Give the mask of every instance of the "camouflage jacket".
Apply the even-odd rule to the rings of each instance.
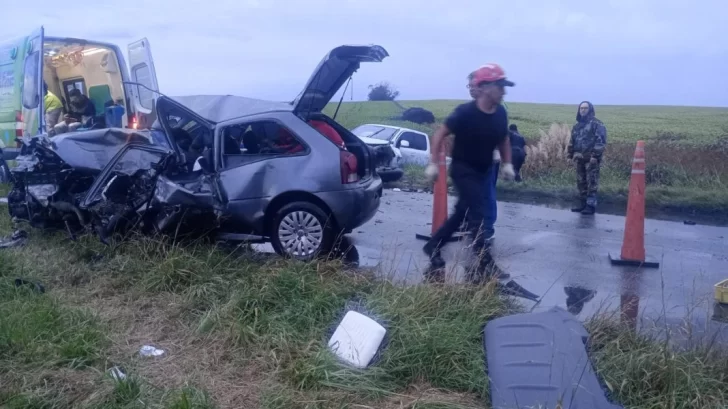
[[[575,153],[580,153],[586,158],[594,157],[601,160],[603,154],[606,146],[607,134],[606,128],[600,120],[593,117],[585,122],[578,122],[572,129],[570,141],[568,147],[568,157],[572,158]]]

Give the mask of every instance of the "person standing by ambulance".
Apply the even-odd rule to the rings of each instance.
[[[478,259],[476,283],[481,281],[483,277],[508,278],[507,274],[500,271],[494,263],[482,230],[485,222],[485,211],[483,201],[493,163],[493,150],[499,149],[503,163],[501,172],[504,178],[513,179],[515,174],[511,161],[510,145],[507,138],[508,132],[508,116],[501,103],[505,94],[505,87],[516,85],[507,79],[503,70],[498,64],[487,64],[477,69],[473,74],[472,79],[474,100],[458,106],[434,133],[430,161],[425,170],[425,174],[431,183],[437,178],[439,171],[437,163],[441,151],[444,139],[450,135],[454,135],[451,158],[450,174],[458,194],[455,211],[424,246],[423,250],[428,256],[433,267],[440,268],[446,266],[440,252],[442,247],[453,235],[464,221],[473,238],[473,249]]]
[[[63,105],[60,99],[48,89],[47,83],[43,81],[44,97],[45,118],[46,126],[46,133],[50,133],[59,122],[63,109]]]

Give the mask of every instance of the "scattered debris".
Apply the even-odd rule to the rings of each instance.
[[[597,291],[575,286],[565,286],[564,291],[567,296],[566,305],[569,312],[577,316],[582,310],[585,304],[593,299],[597,292]]]
[[[43,285],[37,282],[34,282],[26,280],[22,278],[16,278],[15,281],[15,285],[18,289],[22,286],[26,286],[30,287],[36,292],[41,294],[45,292],[45,289]]]
[[[393,188],[392,190],[395,192],[400,192],[403,191],[399,188]]]
[[[380,224],[384,222],[380,219],[376,219],[375,222],[375,224]]]
[[[21,247],[26,244],[28,235],[24,230],[17,230],[9,237],[0,239],[0,248],[8,248]]]
[[[338,259],[342,261],[344,265],[354,268],[359,267],[360,256],[359,255],[358,250],[347,236],[342,236],[338,243],[334,247],[329,255],[329,259]]]
[[[610,409],[623,409],[608,399],[587,352],[590,336],[583,324],[565,310],[555,307],[543,313],[530,313],[510,315],[492,320],[485,325],[483,346],[487,362],[487,374],[491,393],[490,407],[542,407]]]
[[[612,229],[605,229],[605,232],[610,233],[614,232],[613,231]]]
[[[366,368],[379,349],[386,333],[386,329],[381,325],[372,319],[362,314],[352,310],[349,310],[344,317],[332,335],[328,343],[330,349],[341,359],[357,368]]]
[[[141,356],[146,357],[157,357],[161,356],[165,354],[165,351],[161,349],[158,349],[153,346],[148,345],[144,345],[140,350],[139,352]]]
[[[510,279],[506,284],[502,284],[499,282],[496,283],[496,287],[502,294],[514,296],[527,299],[532,301],[539,302],[539,296],[527,290],[514,281]]]
[[[685,220],[684,223],[686,225],[696,225],[696,222],[691,220]]]
[[[107,371],[112,378],[117,381],[122,381],[126,379],[127,377],[126,375],[120,367],[116,366],[114,366]]]

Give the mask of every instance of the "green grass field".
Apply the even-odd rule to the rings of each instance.
[[[647,106],[595,106],[597,117],[604,122],[608,129],[609,142],[635,142],[641,139],[647,141],[668,141],[700,146],[713,145],[728,147],[728,108],[675,107]],[[526,137],[532,139],[537,138],[539,129],[546,131],[553,122],[574,124],[577,105],[534,104],[530,103],[507,103],[510,121],[517,124],[521,133]],[[401,114],[401,109],[391,102],[343,102],[336,119],[342,124],[351,128],[363,123],[381,123],[409,127],[426,131],[430,128],[394,119]],[[422,107],[433,112],[437,121],[442,121],[462,100],[434,100],[430,101],[400,101],[404,107]],[[331,103],[327,108],[326,113],[332,115],[337,105]]]
[[[174,245],[160,238],[139,238],[109,248],[87,235],[72,243],[64,234],[33,230],[25,247],[0,250],[0,408],[93,409],[168,408],[172,409],[253,408],[273,409],[374,408],[442,409],[487,408],[489,392],[482,345],[482,328],[490,319],[523,310],[516,301],[497,295],[492,285],[477,287],[452,284],[400,287],[337,263],[299,263],[257,255],[244,249],[223,249],[204,244]],[[674,350],[665,342],[645,338],[620,325],[618,317],[598,317],[587,322],[592,338],[590,349],[595,368],[603,378],[609,395],[626,407],[640,409],[716,409],[728,407],[728,353],[714,345]],[[338,363],[327,348],[328,335],[351,302],[369,311],[388,324],[388,345],[376,363],[365,370],[355,370]],[[688,193],[685,200],[712,200],[722,182],[678,171],[673,161],[651,172],[650,196],[663,192],[665,202],[675,203],[675,186]],[[555,165],[541,176],[532,174],[527,185],[502,185],[522,196],[531,191],[542,194],[568,188],[568,169]],[[339,118],[350,127],[366,122],[388,122],[387,104],[355,104],[343,106]],[[624,170],[616,155],[613,162],[620,165],[605,169],[605,191],[618,195]],[[675,141],[677,152],[693,153],[721,139],[696,133],[694,146]],[[164,357],[142,359],[137,352],[146,343],[166,350]],[[45,293],[14,284],[16,277],[44,284]],[[0,216],[0,237],[11,233],[10,219]],[[119,366],[126,375],[125,380],[113,380],[107,370]],[[408,168],[408,180],[418,184],[422,169]],[[0,213],[7,214],[7,206],[0,204]],[[449,109],[443,102],[440,117]],[[547,129],[550,121],[540,122]]]
[[[444,409],[487,408],[489,392],[482,345],[482,326],[492,318],[521,310],[518,304],[497,295],[492,286],[473,287],[453,284],[401,287],[349,269],[337,262],[305,264],[256,256],[243,250],[231,251],[200,244],[183,246],[148,238],[129,241],[112,250],[88,235],[73,243],[63,235],[32,230],[26,247],[0,251],[0,407],[9,409],[32,408],[56,409],[67,408],[117,409],[140,408],[203,409],[222,408],[302,409],[307,408],[397,408]],[[619,318],[602,317],[589,321],[592,357],[612,397],[632,408],[718,409],[728,406],[728,357],[718,349],[707,348],[673,351],[663,343],[639,337],[619,324]],[[350,303],[374,314],[388,326],[388,344],[377,362],[365,370],[354,370],[339,363],[327,349],[327,338]],[[137,350],[146,343],[167,351],[164,357],[140,358]],[[45,294],[13,285],[16,277],[44,284]],[[119,366],[127,378],[115,381],[107,370]],[[0,224],[0,236],[10,233],[7,217]]]
[[[600,181],[600,212],[623,214],[626,205],[632,157],[636,140],[646,141],[647,171],[647,217],[700,219],[703,223],[728,224],[728,108],[663,107],[653,106],[596,106],[597,117],[604,122],[608,130],[608,145]],[[524,167],[524,184],[498,182],[499,197],[503,200],[568,205],[576,199],[575,172],[566,163],[555,158],[529,164],[530,157]],[[576,105],[564,105],[508,103],[509,117],[527,139],[529,145],[538,145],[543,131],[548,133],[552,124],[559,123],[570,126],[575,122]],[[432,128],[398,120],[402,108],[390,102],[343,103],[336,119],[350,129],[364,123],[381,123],[408,127],[432,133]],[[440,101],[402,101],[401,105],[408,107],[417,106],[432,110],[438,122],[444,119],[460,101],[444,100]],[[416,176],[419,170],[411,168],[399,185],[422,187],[423,179]],[[330,104],[326,113],[333,114],[336,104]]]

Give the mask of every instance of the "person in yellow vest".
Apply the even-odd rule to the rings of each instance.
[[[61,100],[55,95],[48,90],[47,82],[46,84],[44,80],[44,106],[45,110],[46,132],[50,133],[59,121],[63,108]]]

